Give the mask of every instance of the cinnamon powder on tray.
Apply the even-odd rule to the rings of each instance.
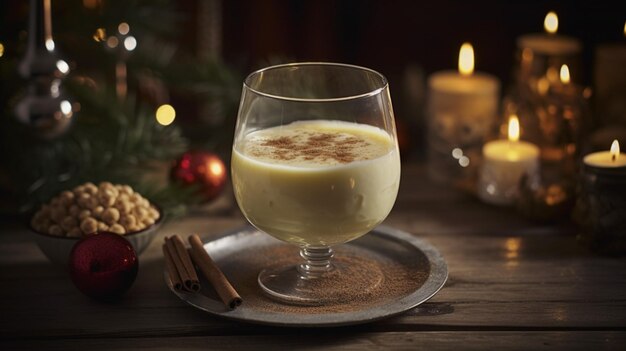
[[[245,250],[220,261],[220,266],[224,267],[224,271],[245,301],[246,308],[267,312],[294,314],[337,313],[363,310],[394,301],[406,296],[418,289],[426,280],[429,274],[427,260],[422,260],[412,265],[401,262],[360,247],[344,245],[337,248],[333,262],[343,269],[343,274],[339,274],[337,271],[330,273],[329,279],[321,279],[312,281],[315,287],[326,293],[324,297],[333,300],[322,305],[307,306],[286,304],[272,299],[265,294],[258,285],[257,277],[261,269],[271,267],[277,268],[302,263],[297,247],[283,244],[279,244],[259,249]]]

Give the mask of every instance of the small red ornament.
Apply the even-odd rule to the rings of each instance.
[[[130,288],[135,280],[138,270],[138,261],[136,253],[131,244],[125,238],[115,233],[101,232],[84,238],[75,244],[70,255],[70,273],[72,281],[79,290],[88,296],[99,299],[110,299],[119,297]]]
[[[222,160],[216,155],[209,152],[201,151],[191,151],[183,154],[176,162],[171,171],[171,179],[178,182],[188,185],[194,184],[199,186],[201,194],[206,202],[210,201],[218,197],[225,185],[227,180],[227,170]]]

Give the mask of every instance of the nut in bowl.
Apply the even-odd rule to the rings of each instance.
[[[112,232],[123,236],[131,243],[137,254],[141,253],[153,239],[153,234],[162,223],[163,215],[160,209],[127,185],[115,185],[109,182],[102,182],[97,186],[92,183],[86,183],[71,190],[64,191],[42,206],[31,219],[30,226],[34,232],[36,241],[41,250],[52,262],[64,265],[67,264],[70,253],[75,243],[84,236],[98,232]]]

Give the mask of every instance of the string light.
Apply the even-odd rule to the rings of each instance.
[[[70,116],[72,112],[72,107],[70,102],[66,100],[62,100],[60,104],[60,108],[62,113],[67,116]]]
[[[98,28],[94,33],[92,37],[97,42],[105,42],[106,46],[111,49],[115,49],[119,46],[122,52],[125,51],[129,52],[135,50],[138,44],[137,39],[133,36],[128,35],[130,31],[130,26],[127,22],[123,22],[118,25],[116,34],[112,35],[107,38],[106,30],[103,28]]]
[[[1,42],[0,44],[0,57],[2,57],[4,53],[4,46]]]
[[[470,159],[466,156],[461,156],[458,161],[458,162],[461,167],[465,167],[469,166],[470,162]]]
[[[96,42],[101,42],[106,40],[106,32],[104,28],[97,28],[92,37]]]
[[[61,81],[60,79],[56,79],[52,81],[50,88],[50,92],[52,96],[56,98],[57,97],[59,96],[60,89],[59,89]]]
[[[53,40],[51,39],[46,39],[45,44],[47,50],[51,52],[52,51],[55,49],[55,44]]]
[[[123,35],[127,35],[128,34],[130,30],[130,26],[125,22],[123,22],[118,25],[118,32]]]
[[[452,154],[453,158],[457,159],[457,160],[461,158],[463,156],[463,152],[462,149],[458,148],[454,148],[452,151]]]
[[[136,47],[137,46],[137,42],[135,38],[132,36],[130,36],[124,39],[124,45],[125,49],[129,51],[133,51]]]
[[[56,66],[59,71],[64,74],[67,74],[69,71],[69,65],[63,60],[59,60],[56,62]]]
[[[118,38],[113,36],[112,36],[108,38],[106,42],[107,46],[108,46],[111,48],[115,48],[118,46],[119,42]]]
[[[156,119],[158,123],[164,126],[170,125],[170,124],[174,122],[176,116],[176,112],[175,110],[172,106],[168,104],[164,104],[159,107],[156,111]]]

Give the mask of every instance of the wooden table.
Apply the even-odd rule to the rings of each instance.
[[[449,266],[449,279],[445,287],[428,302],[400,316],[371,324],[350,327],[313,329],[268,327],[227,321],[196,310],[178,299],[166,287],[163,280],[159,238],[167,234],[199,232],[205,239],[245,223],[236,208],[218,215],[196,214],[164,226],[149,248],[140,258],[140,269],[136,282],[125,298],[119,303],[98,303],[84,296],[73,286],[64,270],[51,265],[32,242],[28,232],[15,223],[3,223],[0,234],[0,283],[1,287],[0,350],[30,349],[172,349],[355,349],[525,349],[618,349],[626,346],[626,260],[596,256],[576,244],[573,226],[546,226],[529,223],[510,210],[490,207],[471,197],[445,187],[429,183],[422,168],[405,165],[399,199],[386,223],[424,238],[441,250]]]

